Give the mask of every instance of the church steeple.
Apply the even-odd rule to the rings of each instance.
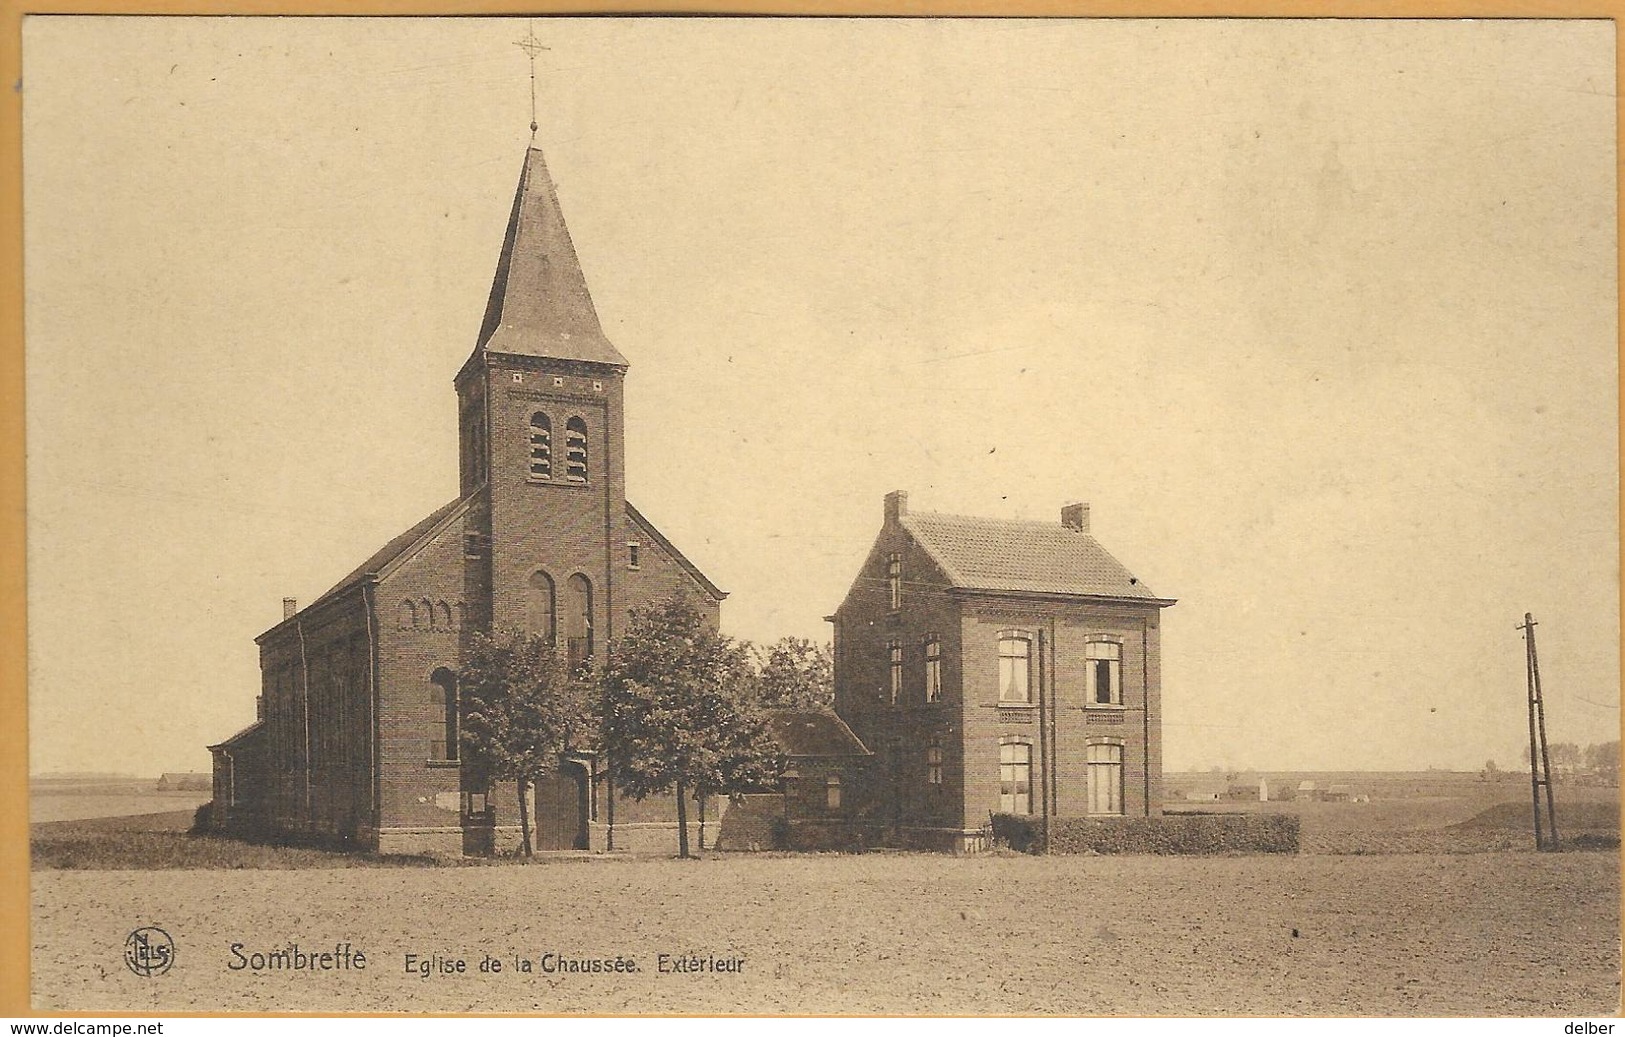
[[[628,361],[603,334],[541,150],[531,146],[527,151],[476,349],[514,355],[627,366]]]

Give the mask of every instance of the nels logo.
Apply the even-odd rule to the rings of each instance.
[[[124,945],[124,960],[127,967],[135,974],[146,977],[160,975],[168,971],[174,962],[175,950],[173,941],[167,932],[155,926],[137,928],[129,934]]]

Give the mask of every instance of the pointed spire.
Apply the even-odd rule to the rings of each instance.
[[[558,202],[557,195],[540,150],[532,147],[527,152],[476,348],[505,353],[627,366],[628,362],[604,336]]]

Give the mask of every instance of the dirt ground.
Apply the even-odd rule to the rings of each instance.
[[[32,874],[34,1001],[39,1009],[142,1011],[403,1011],[407,1012],[1220,1015],[1603,1015],[1620,1007],[1620,860],[1617,852],[1492,852],[1446,855],[1159,858],[1147,857],[721,856],[703,860],[575,860],[523,866],[301,871],[36,871]],[[297,943],[307,952],[346,942],[368,956],[365,971],[310,973],[232,971],[234,941],[249,955]],[[159,925],[174,938],[176,964],[162,976],[138,978],[121,961],[126,934],[141,925]],[[538,970],[549,953],[572,959],[630,957],[637,973],[546,974]],[[739,972],[659,972],[661,955],[744,960]],[[465,959],[468,972],[422,977],[405,969],[406,955]],[[507,962],[500,975],[477,971],[486,953]],[[539,971],[518,973],[517,954]]]

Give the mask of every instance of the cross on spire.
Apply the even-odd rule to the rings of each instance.
[[[536,77],[535,73],[536,59],[539,53],[550,49],[541,43],[534,33],[534,24],[532,20],[527,23],[527,33],[525,37],[513,42],[528,55],[530,67],[531,101],[531,114],[530,129],[533,142],[538,129],[536,103]]]

